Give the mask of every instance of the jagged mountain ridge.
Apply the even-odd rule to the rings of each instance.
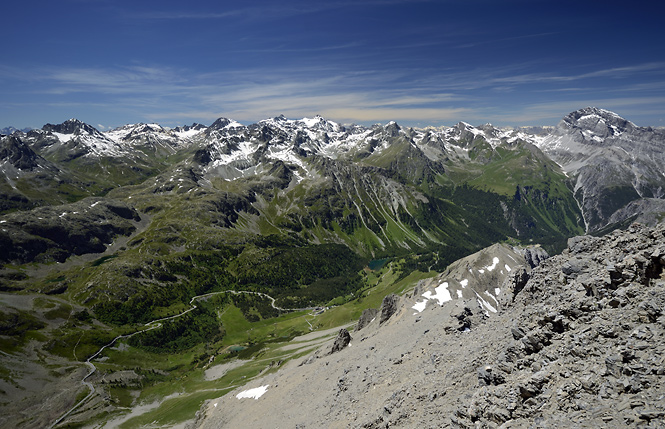
[[[394,195],[411,195],[415,198],[372,201],[359,195],[359,199],[346,205],[356,206],[356,217],[371,231],[382,229],[381,223],[395,220],[399,228],[410,234],[398,212],[402,211],[411,216],[414,210],[424,210],[418,201],[427,204],[431,201],[425,196],[434,188],[443,185],[452,188],[467,181],[471,175],[481,176],[486,165],[496,166],[507,153],[539,151],[527,142],[513,140],[506,142],[492,137],[493,146],[482,137],[475,139],[468,127],[479,133],[475,128],[463,124],[459,126],[463,132],[434,135],[411,129],[403,129],[393,122],[385,126],[363,127],[344,127],[319,117],[297,121],[279,117],[244,128],[234,127],[232,131],[214,132],[215,139],[197,152],[204,176],[211,180],[220,178],[227,181],[250,178],[272,170],[276,163],[283,163],[288,167],[283,178],[285,187],[293,188],[299,185],[306,190],[323,186],[343,196],[361,192],[364,187],[354,183],[347,186],[341,178],[357,175],[370,178],[367,182],[371,189],[383,189]],[[559,168],[541,155],[533,158],[528,162],[527,171],[537,169],[536,165],[542,165],[556,175]],[[414,233],[438,239],[433,230],[419,231],[423,225],[417,225]],[[514,185],[509,189],[500,189],[505,195],[511,197],[520,190]],[[516,221],[512,228],[520,235],[520,226]],[[364,214],[360,206],[367,206],[371,212]],[[495,192],[493,184],[485,187],[488,191]],[[503,176],[507,174],[505,167],[499,174]],[[391,213],[389,220],[381,213]],[[447,174],[448,169],[460,177]],[[376,241],[387,239],[385,234]]]
[[[0,183],[1,197],[9,201],[1,211],[5,211],[72,202],[90,196],[103,196],[113,189],[130,184],[139,183],[165,169],[173,162],[169,158],[179,158],[179,151],[183,151],[190,144],[190,137],[206,127],[197,124],[172,130],[166,130],[155,124],[142,124],[130,125],[103,133],[92,126],[75,119],[70,119],[61,124],[47,124],[42,129],[14,132],[10,135],[0,137],[1,144],[6,147],[19,144],[35,154],[32,158],[41,160],[38,165],[17,166],[7,150],[3,150],[1,176],[4,180]]]
[[[554,130],[498,129],[488,124],[477,127],[461,122],[453,127],[406,129],[393,122],[371,127],[341,125],[320,117],[291,120],[281,116],[247,126],[223,117],[208,127],[198,124],[168,130],[156,124],[131,124],[105,133],[74,119],[25,134],[18,132],[7,138],[17,139],[55,166],[50,174],[76,188],[75,198],[103,194],[126,184],[138,184],[154,176],[149,192],[178,192],[186,190],[235,188],[234,192],[248,209],[225,217],[243,221],[234,227],[249,233],[281,233],[317,228],[310,240],[343,242],[362,253],[376,253],[391,247],[412,249],[448,240],[442,230],[464,221],[461,212],[427,224],[428,212],[440,212],[448,200],[459,206],[454,194],[461,184],[502,196],[493,208],[509,223],[503,234],[540,240],[553,234],[572,235],[581,224],[589,231],[624,223],[636,216],[635,210],[621,208],[643,196],[660,199],[664,178],[656,166],[663,165],[657,151],[663,141],[662,131],[638,128],[614,113],[588,107],[567,116]],[[44,191],[38,194],[22,191],[5,173],[9,207],[21,208],[65,201],[55,200]],[[336,194],[342,201],[327,201],[313,213],[324,221],[323,229],[316,226],[319,221],[308,214],[315,198]],[[657,218],[661,206],[656,202],[639,204],[655,212],[651,218]],[[630,151],[632,164],[614,155]],[[562,165],[564,172],[537,148]],[[362,238],[343,236],[357,234],[363,228]],[[628,150],[617,145],[630,142]],[[432,192],[440,202],[433,203]],[[558,215],[551,218],[552,207]],[[338,226],[345,232],[333,231]]]
[[[512,275],[503,276],[501,305],[494,314],[472,299],[449,297],[439,304],[433,299],[419,312],[413,312],[422,296],[445,296],[437,287],[445,275],[428,286],[420,285],[402,297],[387,296],[380,310],[362,318],[355,331],[342,342],[328,343],[312,355],[304,357],[204,405],[193,427],[360,427],[364,428],[419,427],[495,428],[504,427],[661,427],[665,421],[665,410],[662,403],[665,370],[662,345],[665,298],[665,249],[662,244],[665,234],[662,225],[652,230],[636,223],[626,231],[617,231],[600,239],[589,236],[572,238],[565,253],[543,260],[532,271],[524,258],[521,272],[513,265]],[[502,259],[515,257],[496,247],[468,259],[462,266],[482,266],[488,255]],[[452,279],[459,273],[453,267]]]
[[[536,145],[561,166],[570,177],[575,194],[584,214],[587,230],[594,231],[605,227],[612,214],[633,199],[663,197],[665,180],[658,167],[663,164],[661,148],[665,132],[658,129],[639,127],[609,111],[590,107],[570,113],[553,129],[498,129],[488,124],[477,127],[461,122],[452,127],[429,128],[421,130],[403,129],[394,123],[375,127],[344,126],[320,117],[289,120],[282,116],[246,126],[222,117],[209,127],[197,124],[167,130],[156,124],[128,125],[105,133],[74,119],[58,125],[48,124],[39,130],[16,134],[40,154],[50,160],[70,161],[78,157],[124,157],[126,162],[132,163],[140,159],[147,176],[155,173],[147,164],[146,155],[165,158],[194,145],[199,148],[199,160],[213,162],[208,168],[211,175],[231,179],[265,170],[256,167],[261,161],[280,160],[298,168],[299,175],[305,173],[305,167],[298,157],[313,155],[358,162],[366,158],[367,162],[386,166],[380,155],[396,143],[392,141],[401,134],[416,155],[424,155],[432,162],[460,163],[467,156],[482,156],[482,148],[472,145],[479,137],[495,149],[498,145],[526,142]],[[616,201],[608,206],[603,203],[609,197]]]
[[[137,124],[102,133],[90,126],[74,119],[15,136],[64,171],[75,172],[90,184],[90,195],[100,195],[112,189],[114,196],[168,195],[198,190],[228,198],[232,188],[234,203],[219,224],[246,234],[296,233],[312,243],[342,242],[361,254],[375,254],[461,242],[467,251],[490,243],[477,236],[459,240],[452,232],[464,223],[478,232],[487,216],[479,216],[463,185],[477,186],[481,193],[499,194],[490,205],[499,214],[490,231],[480,233],[494,240],[513,234],[525,239],[560,239],[576,231],[579,215],[573,199],[566,192],[562,172],[530,143],[489,126],[476,128],[464,123],[441,131],[405,129],[393,122],[371,127],[343,126],[321,117],[289,120],[282,116],[246,126],[222,117],[208,128],[194,123],[191,127],[169,130],[154,124]],[[555,207],[557,222],[547,218],[544,207]],[[121,190],[127,184],[142,184],[130,192]],[[492,171],[491,180],[482,179],[486,171]]]
[[[396,150],[396,137],[402,136],[411,151],[405,158],[416,158],[424,155],[432,164],[446,165],[454,169],[459,164],[468,169],[468,158],[485,163],[492,160],[491,151],[500,146],[531,144],[537,146],[561,166],[570,177],[571,187],[584,215],[586,229],[591,232],[607,227],[613,214],[631,201],[643,198],[662,198],[665,180],[659,168],[663,163],[662,150],[665,134],[662,130],[638,127],[612,112],[595,108],[585,108],[567,115],[554,130],[540,129],[498,129],[488,124],[478,127],[464,123],[438,129],[414,130],[402,130],[395,122],[382,127],[348,129],[320,118],[289,121],[282,117],[260,122],[255,128],[262,129],[264,141],[268,129],[277,128],[283,133],[266,154],[269,158],[290,161],[302,169],[294,154],[324,156],[387,167],[391,164],[382,159],[382,153]],[[236,147],[218,140],[216,165],[225,167],[225,174],[229,174],[228,167],[252,165],[250,158],[257,160],[258,146],[244,145]],[[437,169],[428,164],[426,172],[440,173],[443,168]],[[236,173],[247,170],[240,168]]]
[[[91,158],[114,157],[130,157],[139,155],[144,146],[165,146],[172,152],[188,144],[190,138],[206,128],[199,124],[167,130],[157,124],[135,124],[127,125],[105,132],[101,132],[92,126],[75,119],[70,119],[61,124],[46,124],[41,130],[32,130],[25,134],[25,140],[40,153],[61,159],[69,160],[82,156]]]
[[[21,132],[25,133],[29,132],[32,128],[26,127],[28,128],[18,129],[14,127],[11,126],[0,129],[0,135],[10,135],[16,132]]]

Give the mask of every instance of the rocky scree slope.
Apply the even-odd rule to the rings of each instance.
[[[379,312],[364,314],[361,329],[352,333],[346,348],[331,354],[329,345],[313,355],[286,365],[274,374],[268,375],[204,406],[194,427],[352,427],[375,428],[400,427],[589,427],[662,427],[665,423],[665,351],[664,345],[665,325],[665,226],[650,228],[634,223],[627,231],[616,231],[602,238],[584,236],[570,239],[568,249],[530,270],[512,270],[502,285],[505,299],[497,312],[489,315],[473,300],[452,300],[441,305],[428,305],[424,311],[414,314],[412,306],[423,292],[422,286],[413,294],[387,297]],[[264,394],[255,399],[241,399],[240,391],[262,385]]]

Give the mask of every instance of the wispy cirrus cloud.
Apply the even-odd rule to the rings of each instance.
[[[665,75],[665,62],[654,62],[625,67],[608,68],[581,73],[573,74],[551,73],[535,73],[519,74],[502,77],[496,77],[490,80],[490,82],[503,84],[507,83],[518,84],[548,83],[569,82],[602,77],[607,78],[626,78],[640,74],[644,74]]]
[[[542,33],[537,33],[522,35],[508,37],[492,38],[479,38],[472,42],[464,43],[456,45],[455,48],[460,49],[466,49],[475,48],[482,45],[499,44],[507,42],[538,38],[552,36],[559,34],[556,32],[540,32]]]
[[[431,3],[436,0],[369,0],[347,1],[334,1],[318,2],[289,0],[279,2],[267,1],[261,4],[242,7],[231,8],[222,6],[217,8],[197,11],[192,11],[190,6],[187,10],[182,9],[141,12],[132,11],[126,13],[126,17],[137,19],[176,20],[210,20],[225,19],[235,17],[242,17],[254,20],[271,20],[303,15],[317,14],[332,10],[387,6],[396,5],[415,5],[421,3]]]
[[[135,13],[134,18],[159,20],[212,20],[223,19],[245,15],[249,15],[249,9],[240,9],[236,10],[231,10],[219,12],[203,12],[181,11],[153,11],[136,14]]]
[[[161,121],[167,124],[178,124],[185,120],[208,121],[224,116],[248,123],[280,114],[292,117],[302,117],[320,114],[340,122],[372,123],[393,120],[406,124],[414,123],[438,125],[460,120],[512,124],[554,123],[569,111],[588,105],[630,111],[640,106],[653,106],[665,104],[664,85],[661,80],[636,84],[629,82],[598,94],[582,83],[614,75],[629,81],[631,76],[645,73],[657,75],[665,70],[665,63],[653,62],[618,68],[604,68],[576,74],[523,73],[529,64],[500,68],[481,68],[469,71],[458,71],[454,69],[424,71],[410,68],[387,71],[372,69],[349,71],[334,65],[318,65],[305,68],[296,66],[266,70],[257,68],[203,73],[195,73],[187,69],[136,64],[124,67],[102,68],[51,68],[24,72],[6,66],[0,67],[0,79],[6,82],[21,81],[28,83],[32,92],[50,95],[52,99],[43,103],[59,103],[74,106],[94,105],[98,109],[104,108],[134,116],[135,120]],[[557,99],[546,103],[515,103],[510,101],[511,89],[535,83],[540,87],[536,90],[574,94],[563,101]]]

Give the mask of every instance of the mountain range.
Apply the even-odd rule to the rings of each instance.
[[[404,129],[395,123],[370,127],[343,126],[320,117],[291,121],[282,116],[246,126],[222,117],[208,127],[198,124],[168,130],[156,124],[129,125],[104,133],[75,119],[23,133],[18,131],[1,138],[2,177],[0,207],[5,213],[45,206],[72,203],[89,196],[130,198],[132,192],[164,195],[199,191],[217,200],[212,223],[248,234],[293,233],[310,242],[339,242],[366,256],[396,253],[396,249],[421,250],[444,244],[454,253],[453,243],[471,250],[511,236],[561,248],[564,238],[583,231],[591,233],[661,212],[665,178],[659,168],[664,158],[660,149],[665,131],[639,127],[613,113],[593,107],[570,113],[553,129],[498,129],[488,124],[477,127],[464,123],[436,129]],[[472,235],[489,228],[490,241]],[[22,247],[21,242],[5,236],[3,241]],[[455,237],[465,223],[465,239]],[[11,261],[8,253],[0,260]],[[473,205],[483,199],[482,208]],[[206,218],[212,212],[203,207]],[[31,262],[20,258],[14,262]]]
[[[41,400],[53,401],[54,414],[73,404],[83,363],[114,338],[138,331],[142,325],[168,316],[178,317],[165,328],[132,337],[122,346],[158,362],[150,374],[138,371],[123,357],[99,370],[95,388],[102,402],[87,402],[77,418],[83,422],[137,403],[137,396],[183,375],[178,368],[198,368],[222,355],[231,360],[230,348],[239,347],[262,354],[260,346],[279,337],[262,330],[271,323],[289,339],[298,332],[287,315],[298,313],[302,324],[323,320],[318,327],[332,327],[353,320],[388,292],[404,293],[416,283],[451,270],[456,261],[497,243],[517,249],[539,244],[538,250],[514,250],[510,258],[561,253],[570,238],[581,234],[603,235],[637,221],[655,226],[665,214],[664,130],[638,126],[610,111],[589,107],[567,114],[556,127],[497,128],[489,124],[475,126],[462,122],[451,127],[405,128],[394,122],[375,126],[342,125],[318,116],[296,120],[278,116],[248,126],[223,117],[210,124],[165,128],[157,124],[134,124],[103,132],[76,119],[0,136],[0,300],[0,345],[7,362],[0,366],[0,395],[12,422],[37,427],[52,423],[59,416],[33,412]],[[473,300],[485,314],[499,308],[499,278],[487,286],[481,276],[462,286],[461,270],[446,292],[430,292]],[[47,380],[50,387],[70,380],[67,398],[34,386],[35,377]],[[504,257],[498,262],[482,259],[482,267],[498,266],[504,277],[517,266]],[[196,309],[188,310],[194,298],[220,293]],[[164,353],[175,353],[187,363],[166,365]],[[16,372],[9,363],[17,359],[31,363],[28,370]],[[125,386],[103,384],[118,373]],[[310,321],[302,311],[323,311]],[[227,311],[217,311],[209,301],[218,300]],[[43,358],[58,370],[43,369]]]

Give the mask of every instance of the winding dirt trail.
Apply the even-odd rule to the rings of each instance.
[[[94,385],[86,380],[98,370],[92,360],[98,357],[105,349],[114,345],[119,340],[125,338],[129,338],[135,335],[151,330],[160,328],[163,322],[181,317],[197,308],[195,302],[201,299],[221,294],[229,293],[237,295],[244,294],[252,294],[264,297],[271,300],[271,306],[280,311],[299,311],[314,310],[314,307],[287,309],[279,307],[275,305],[276,300],[271,296],[261,292],[228,290],[227,291],[213,292],[196,296],[191,299],[189,303],[192,307],[176,315],[158,319],[149,322],[145,324],[147,328],[139,330],[130,334],[119,335],[110,342],[102,347],[95,353],[88,358],[84,363],[90,368],[90,372],[81,379],[81,384],[87,387],[90,391],[87,396],[73,406],[48,427],[53,428],[65,420],[71,414],[95,395],[96,391]]]

